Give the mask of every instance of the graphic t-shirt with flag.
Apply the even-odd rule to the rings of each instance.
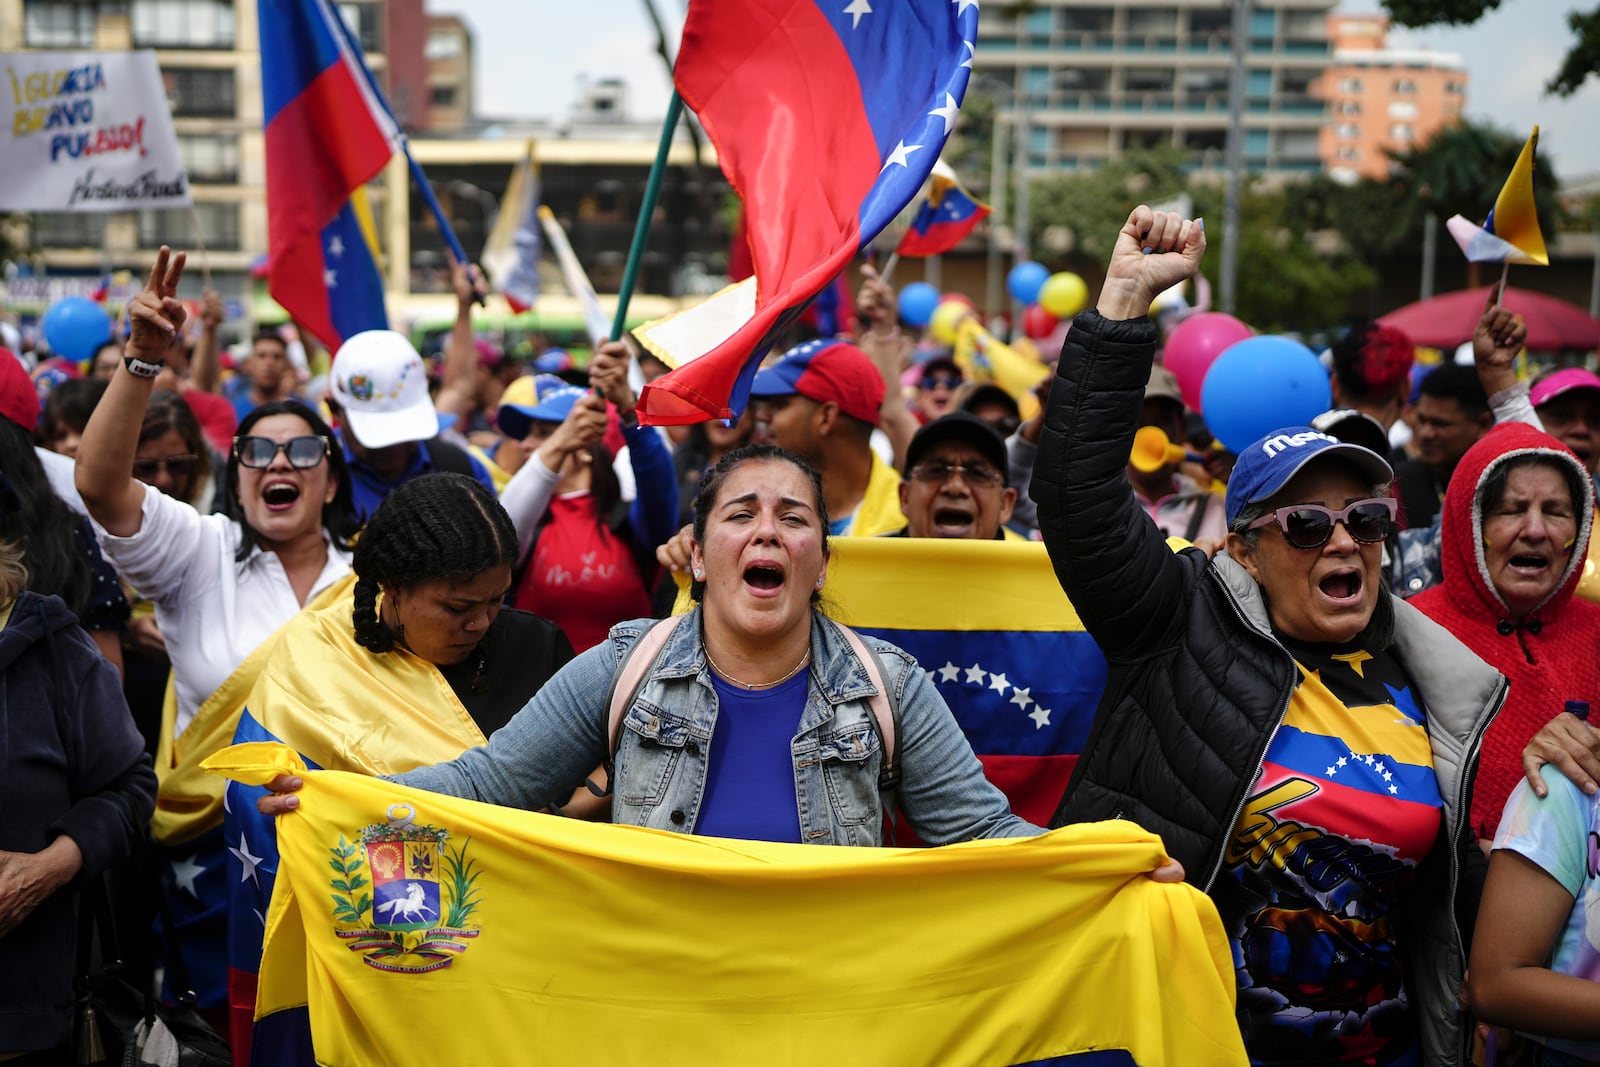
[[[1253,1064],[1421,1063],[1416,1024],[1406,1001],[1396,933],[1397,909],[1420,862],[1439,838],[1442,810],[1424,718],[1411,681],[1394,655],[1353,646],[1303,646],[1286,643],[1300,670],[1300,679],[1236,825],[1214,896],[1232,943],[1237,971],[1239,1020]]]

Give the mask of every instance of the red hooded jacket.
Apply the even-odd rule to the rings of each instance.
[[[1471,804],[1471,825],[1480,838],[1493,838],[1508,794],[1522,777],[1521,753],[1533,735],[1572,699],[1600,703],[1600,606],[1574,597],[1586,556],[1596,506],[1589,476],[1578,459],[1556,439],[1523,423],[1500,423],[1466,453],[1454,471],[1444,500],[1441,536],[1442,584],[1417,595],[1408,602],[1441,624],[1511,682],[1508,700],[1485,734]],[[1502,463],[1527,454],[1547,456],[1586,489],[1575,502],[1579,529],[1560,582],[1545,601],[1519,620],[1514,618],[1490,580],[1483,549],[1482,490],[1487,479]]]

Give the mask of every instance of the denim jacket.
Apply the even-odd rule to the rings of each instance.
[[[608,706],[612,680],[625,653],[655,620],[643,619],[617,624],[606,641],[572,660],[484,745],[448,762],[394,777],[402,785],[536,811],[564,799],[608,755]],[[622,719],[615,761],[612,821],[688,833],[696,828],[718,708],[701,635],[700,609],[696,608],[672,635]],[[811,635],[812,663],[806,703],[791,749],[802,841],[815,844],[882,845],[883,806],[877,783],[883,754],[868,701],[875,689],[835,622],[813,613]],[[988,780],[948,707],[911,656],[891,644],[863,636],[880,657],[885,684],[898,698],[898,758],[902,780],[894,800],[924,842],[938,844],[984,837],[1021,837],[1045,832],[1011,813],[1005,797]]]

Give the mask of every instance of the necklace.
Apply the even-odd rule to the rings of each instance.
[[[716,673],[724,679],[748,690],[760,690],[769,689],[780,685],[792,678],[808,665],[811,658],[809,647],[800,661],[791,669],[781,677],[771,682],[763,683],[751,683],[740,680],[734,677],[714,662],[707,649],[706,654],[707,661]]]

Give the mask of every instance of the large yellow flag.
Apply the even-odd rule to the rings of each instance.
[[[1244,1064],[1244,1052],[1234,1016],[1234,974],[1220,923],[1208,898],[1187,884],[1157,884],[1146,876],[1164,854],[1157,838],[1124,821],[1071,827],[1034,839],[976,842],[928,850],[839,848],[736,841],[574,821],[444,797],[347,772],[308,772],[298,811],[277,821],[282,864],[269,912],[257,1011],[256,1056],[273,1057],[276,1019],[308,1021],[318,1063],[330,1065],[535,1063],[678,1064],[956,1064],[973,1067],[1059,1062],[1077,1067]],[[254,785],[303,767],[283,745],[233,746],[209,760],[208,767]]]

